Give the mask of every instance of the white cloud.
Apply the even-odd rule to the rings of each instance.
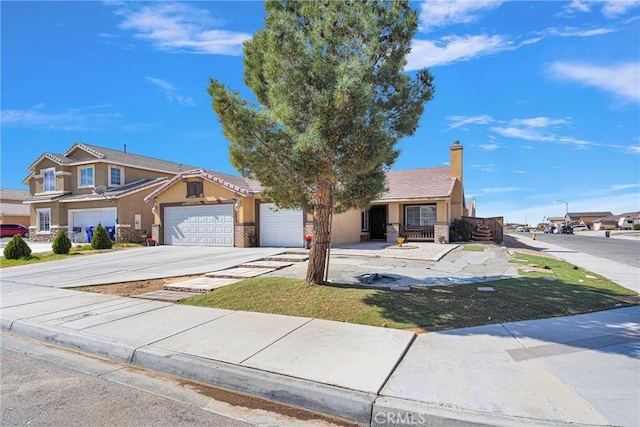
[[[471,165],[472,168],[482,172],[496,172],[496,168],[495,165],[491,164],[475,164]]]
[[[185,3],[162,3],[150,3],[139,8],[123,7],[117,10],[116,14],[122,17],[124,21],[120,24],[121,28],[134,31],[137,38],[148,40],[158,49],[166,51],[228,55],[237,55],[241,54],[242,43],[252,36],[247,33],[221,30],[212,28],[220,25],[220,22],[212,18],[208,11],[191,6]]]
[[[452,122],[447,130],[457,128],[469,124],[488,124],[493,122],[492,116],[484,115],[480,115],[476,116],[450,116],[445,118],[451,122]]]
[[[45,111],[45,107],[42,103],[28,109],[12,109],[2,110],[0,114],[2,126],[33,127],[54,130],[74,131],[83,130],[95,130],[106,124],[113,123],[115,119],[122,118],[121,114],[117,112],[91,112],[109,107],[108,105],[103,105],[81,108],[69,108],[63,111],[51,112]]]
[[[472,1],[466,0],[426,0],[422,2],[419,19],[421,30],[426,31],[436,27],[440,27],[454,24],[467,23],[474,21],[479,18],[479,12],[486,11],[499,7],[504,1],[500,0],[476,0]]]
[[[519,170],[516,170],[512,171],[513,173],[520,174],[527,174],[527,172],[525,171]]]
[[[537,130],[526,127],[517,127],[509,126],[505,127],[493,127],[489,129],[505,137],[528,140],[529,141],[534,141],[551,142],[555,140],[552,136],[546,135]]]
[[[628,189],[640,187],[640,183],[634,183],[630,184],[616,184],[609,186],[609,190],[615,191]]]
[[[547,117],[534,117],[536,118],[520,119],[515,119],[511,121],[511,124],[516,125],[522,125],[527,127],[538,128],[546,128],[557,125],[563,124],[567,124],[570,122],[566,119],[551,119]]]
[[[547,37],[551,36],[556,37],[589,37],[607,34],[617,31],[612,28],[605,28],[601,27],[595,28],[585,28],[567,27],[569,26],[560,28],[558,27],[549,28],[541,32],[535,34],[543,37]]]
[[[639,154],[640,154],[640,146],[629,146],[628,148],[627,146],[627,151],[632,153]]]
[[[481,148],[488,151],[492,151],[497,149],[501,147],[500,146],[496,144],[491,143],[489,144],[483,144],[479,146]]]
[[[480,191],[481,194],[489,194],[504,193],[518,191],[522,189],[518,187],[490,187],[488,188],[482,188]]]
[[[497,35],[492,36],[480,35],[467,35],[463,36],[449,36],[441,38],[437,41],[431,40],[413,40],[411,51],[408,56],[406,70],[413,70],[423,68],[449,64],[462,61],[468,61],[476,58],[493,54],[504,50],[513,49],[512,43],[506,40],[503,36]]]
[[[155,85],[162,90],[168,100],[172,102],[176,102],[181,105],[194,106],[194,101],[192,97],[186,97],[180,94],[175,86],[168,82],[164,80],[147,76],[145,76],[145,79]]]
[[[640,0],[573,0],[569,5],[565,6],[565,11],[570,14],[577,12],[592,12],[592,7],[599,6],[604,15],[609,18],[617,18],[627,13],[628,11],[640,6]]]
[[[640,63],[636,62],[621,63],[609,66],[600,66],[576,63],[556,62],[549,66],[549,71],[555,78],[574,81],[599,88],[599,89],[613,93],[626,99],[633,101],[640,102]]]

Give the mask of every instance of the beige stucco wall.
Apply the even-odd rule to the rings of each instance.
[[[343,213],[333,215],[331,227],[331,243],[351,243],[360,241],[361,229],[361,210],[353,209]]]
[[[0,219],[0,224],[20,224],[28,227],[30,224],[30,216],[18,215],[3,215]]]
[[[452,193],[451,200],[451,220],[460,219],[464,214],[464,205],[462,185],[460,181],[456,179]]]
[[[255,223],[256,217],[255,198],[251,197],[241,197],[229,190],[207,180],[203,180],[203,197],[186,197],[187,191],[187,182],[178,181],[157,196],[157,205],[170,204],[199,204],[230,203],[235,200],[240,200],[242,205],[236,213],[236,223]],[[154,220],[156,224],[160,223],[160,212],[159,208],[155,215]],[[151,209],[153,203],[149,202],[147,207]]]

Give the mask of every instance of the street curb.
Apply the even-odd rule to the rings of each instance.
[[[369,425],[371,420],[371,412],[376,395],[374,394],[337,387],[227,363],[149,347],[142,347],[135,351],[132,364],[233,391],[259,397],[281,403]]]
[[[502,427],[519,427],[524,425],[534,427],[610,427],[610,425],[587,424],[526,418],[521,418],[513,416],[478,412],[440,405],[389,397],[380,396],[375,400],[371,418],[371,427],[394,426],[408,425],[415,426],[456,427],[474,427],[479,426]]]
[[[125,363],[130,364],[135,351],[138,346],[106,337],[104,337],[80,331],[71,330],[53,325],[42,324],[27,320],[15,320],[8,331],[12,333],[30,338],[36,340],[77,350]]]

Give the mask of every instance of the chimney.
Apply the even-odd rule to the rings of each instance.
[[[463,161],[462,157],[463,153],[463,147],[459,141],[455,141],[450,147],[450,177],[455,178],[462,182],[463,176]]]
[[[124,151],[123,149],[124,153],[127,153],[127,146],[128,145],[124,144]]]

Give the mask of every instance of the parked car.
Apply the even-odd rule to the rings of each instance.
[[[560,234],[573,234],[573,229],[572,227],[568,225],[565,225],[560,228]]]
[[[526,228],[522,226],[518,226],[520,227],[517,227],[517,232],[526,232]]]
[[[584,231],[588,230],[588,227],[586,225],[580,224],[582,225],[576,225],[572,227],[574,232],[579,231]]]
[[[545,227],[543,232],[546,234],[553,233],[555,231],[556,227],[551,225],[549,225]]]
[[[20,224],[0,224],[0,237],[12,237],[17,234],[18,234],[25,238],[29,238],[29,231],[28,227],[26,227]]]

